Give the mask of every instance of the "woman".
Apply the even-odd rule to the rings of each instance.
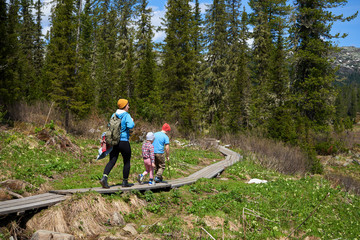
[[[113,148],[110,154],[110,159],[106,166],[104,170],[103,176],[100,182],[103,188],[110,188],[108,184],[108,176],[110,172],[115,165],[118,158],[120,152],[122,154],[124,166],[123,164],[123,178],[122,187],[131,187],[132,185],[128,183],[128,179],[130,171],[131,147],[130,148],[129,137],[130,136],[129,131],[130,129],[134,128],[135,124],[132,118],[128,112],[129,108],[129,104],[128,100],[124,99],[119,99],[117,103],[119,109],[115,113],[117,117],[121,119],[121,127],[120,140],[118,144],[113,146]]]

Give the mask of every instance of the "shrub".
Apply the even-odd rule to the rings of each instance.
[[[228,135],[222,138],[222,142],[230,143],[234,147],[239,148],[243,151],[256,153],[254,154],[258,156],[259,161],[262,165],[278,171],[282,173],[291,174],[298,173],[303,174],[309,171],[308,158],[306,151],[305,152],[299,147],[295,147],[288,144],[283,143],[283,142],[265,138],[260,136],[256,136],[249,134],[239,134],[237,135]]]

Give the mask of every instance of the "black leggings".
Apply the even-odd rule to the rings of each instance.
[[[110,172],[115,165],[117,161],[119,154],[120,152],[123,158],[123,165],[124,163],[123,170],[123,179],[126,180],[128,179],[130,171],[130,167],[131,151],[130,143],[127,141],[120,141],[118,145],[115,145],[110,153],[110,159],[106,166],[104,170],[104,174],[109,175]]]

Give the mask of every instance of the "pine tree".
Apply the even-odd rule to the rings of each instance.
[[[134,0],[119,0],[115,3],[115,7],[117,18],[116,27],[118,30],[118,37],[116,42],[117,46],[116,53],[116,59],[117,71],[120,75],[119,79],[114,79],[114,81],[117,81],[117,91],[122,94],[128,98],[132,99],[134,96],[135,81],[134,60],[134,37],[135,31],[133,25],[134,8],[136,1]]]
[[[228,26],[228,15],[226,11],[226,7],[225,0],[215,0],[206,13],[206,31],[207,43],[206,43],[208,51],[206,56],[208,69],[203,73],[205,73],[204,77],[206,82],[205,89],[206,98],[207,122],[219,126],[224,114],[224,109],[223,111],[224,104],[223,100],[224,98],[225,90],[228,86],[228,79],[226,74],[229,68],[227,64],[228,45],[229,47],[227,30]]]
[[[249,38],[249,31],[247,26],[249,21],[248,16],[244,7],[241,16],[239,39],[238,48],[238,56],[237,63],[236,74],[235,78],[231,82],[230,95],[229,124],[228,124],[230,128],[234,133],[242,129],[247,129],[249,126],[249,117],[250,113],[249,111],[250,99],[251,85],[250,81],[249,56],[249,48],[247,42]]]
[[[194,14],[193,15],[192,23],[193,27],[192,26],[191,40],[193,47],[195,57],[194,64],[194,71],[191,77],[194,84],[194,112],[201,113],[201,107],[205,105],[203,89],[204,89],[204,82],[202,76],[202,70],[206,67],[204,59],[204,41],[203,26],[203,22],[202,15],[200,9],[199,1],[195,0],[195,4],[193,10]],[[202,117],[201,114],[195,114],[194,121],[197,125],[201,124]]]
[[[46,74],[50,81],[51,85],[51,98],[64,113],[64,124],[67,129],[69,126],[70,113],[73,112],[81,116],[89,107],[87,103],[81,99],[83,94],[75,68],[76,64],[76,38],[76,19],[75,14],[76,8],[73,0],[58,0],[51,15],[51,19],[52,25],[46,60]]]
[[[45,44],[43,39],[42,28],[41,22],[43,13],[42,12],[41,8],[42,10],[43,3],[42,5],[41,0],[37,0],[36,4],[35,2],[36,18],[34,36],[34,66],[36,78],[37,85],[39,85],[38,89],[39,89],[38,95],[39,94],[41,94],[41,78],[42,70],[44,63],[44,46]]]
[[[94,27],[95,36],[94,45],[94,59],[93,68],[95,83],[95,99],[96,105],[101,111],[106,112],[113,111],[114,107],[116,107],[116,101],[121,97],[126,98],[126,87],[122,75],[125,68],[124,64],[119,62],[118,58],[126,58],[127,56],[126,52],[122,52],[118,50],[119,46],[118,40],[119,36],[119,31],[118,21],[119,23],[118,10],[119,6],[117,4],[121,4],[121,1],[112,6],[110,0],[106,0],[99,3],[94,11]]]
[[[135,48],[137,49],[136,54],[137,63],[136,66],[137,71],[136,76],[136,84],[135,89],[137,112],[143,117],[148,120],[153,120],[153,118],[159,114],[160,104],[159,99],[160,95],[155,90],[157,83],[157,69],[154,49],[154,45],[152,41],[153,35],[153,27],[151,24],[151,19],[152,9],[148,7],[148,0],[140,0],[140,4],[136,7],[138,17]]]
[[[289,66],[286,60],[288,54],[287,53],[285,47],[285,43],[283,29],[283,27],[280,22],[278,32],[276,37],[277,39],[274,46],[274,51],[271,56],[271,60],[272,64],[270,68],[270,91],[272,95],[271,101],[272,109],[276,108],[280,106],[283,106],[288,99],[290,81],[289,76]]]
[[[7,60],[9,49],[8,43],[9,43],[8,35],[7,30],[8,17],[7,14],[7,7],[6,0],[0,0],[0,35],[2,36],[0,39],[0,105],[3,106],[7,101],[7,77],[8,76],[7,71]],[[1,112],[4,109],[0,109]]]
[[[83,97],[84,101],[91,105],[96,106],[95,102],[96,96],[96,87],[94,74],[93,67],[96,63],[95,58],[94,40],[95,36],[93,29],[93,13],[92,4],[90,0],[86,0],[85,2],[83,11],[80,14],[81,21],[78,43],[78,67],[79,65],[77,72],[80,77],[81,81],[81,85],[83,93]]]
[[[21,81],[22,81],[21,87],[23,96],[21,97],[27,100],[33,100],[37,98],[38,94],[37,88],[38,88],[35,75],[34,58],[34,53],[35,45],[34,47],[35,33],[35,25],[31,11],[32,5],[32,0],[21,0],[20,2],[21,6],[20,11],[21,19],[20,42],[21,52],[20,63],[20,67],[21,67],[19,72]]]
[[[357,87],[354,86],[351,90],[350,105],[348,110],[348,114],[353,123],[356,123],[356,119],[358,107],[357,104],[358,104],[358,100],[357,91],[358,93]]]
[[[338,20],[345,21],[351,21],[358,13],[346,18],[341,15],[334,15],[329,9],[347,4],[347,0],[297,0],[295,3],[295,22],[291,31],[295,54],[294,58],[296,59],[292,84],[293,98],[294,102],[301,117],[305,120],[316,126],[327,126],[329,121],[333,118],[334,108],[335,92],[332,84],[335,79],[335,73],[336,69],[332,67],[330,60],[330,55],[334,49],[331,39],[346,36],[332,35],[330,33],[333,22]]]
[[[195,115],[194,102],[194,82],[192,76],[195,72],[196,60],[194,48],[191,37],[194,29],[193,20],[193,13],[188,0],[171,0],[167,2],[164,23],[166,35],[164,42],[165,42],[163,49],[163,69],[164,79],[162,83],[162,98],[166,109],[170,109],[167,112],[167,118],[172,121],[178,121],[181,126],[194,127],[194,123],[193,120]]]
[[[21,51],[19,40],[20,24],[20,18],[19,14],[20,4],[18,0],[10,0],[7,14],[1,16],[1,18],[5,17],[7,21],[3,23],[5,23],[5,32],[2,37],[5,42],[4,45],[1,45],[3,55],[2,56],[2,66],[1,84],[0,88],[1,102],[3,102],[7,105],[19,100],[23,96],[21,91],[22,85],[20,75],[21,63],[20,65]],[[6,9],[2,8],[2,11]]]
[[[225,94],[224,95],[223,104],[225,107],[227,115],[232,115],[227,121],[231,126],[231,130],[236,131],[240,129],[241,125],[233,124],[238,121],[236,115],[235,111],[238,110],[238,106],[235,106],[235,110],[233,107],[235,98],[237,100],[237,96],[231,96],[231,94],[234,94],[234,87],[237,87],[237,84],[234,85],[238,75],[238,68],[242,57],[244,57],[240,49],[241,48],[240,31],[240,9],[241,5],[240,1],[236,0],[227,0],[226,8],[227,8],[226,12],[228,13],[228,40],[229,44],[226,63],[228,67],[226,74],[228,85],[225,86],[224,90]],[[237,111],[238,115],[241,112]]]

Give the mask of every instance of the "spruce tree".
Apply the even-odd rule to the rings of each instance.
[[[227,71],[229,70],[229,66],[227,64],[228,44],[228,15],[226,11],[226,7],[225,0],[215,0],[206,13],[206,44],[208,51],[206,56],[208,69],[203,73],[205,73],[204,77],[206,82],[205,89],[207,123],[217,126],[221,126],[220,122],[223,120],[224,110],[224,101],[225,90],[228,86],[228,82]]]
[[[237,62],[236,74],[235,78],[231,82],[230,86],[229,120],[228,124],[232,132],[236,132],[243,129],[247,129],[249,126],[249,117],[250,113],[249,111],[251,87],[250,79],[249,58],[250,60],[249,52],[250,50],[247,43],[250,34],[248,28],[248,16],[244,7],[241,16],[240,28],[237,51],[238,51]]]
[[[34,58],[35,40],[35,25],[31,9],[33,8],[31,0],[20,0],[21,9],[20,7],[21,27],[19,36],[21,51],[21,56],[19,60],[20,62],[20,69],[19,73],[22,84],[21,83],[22,94],[23,94],[22,98],[26,100],[35,100],[38,95],[38,87],[35,74]]]
[[[0,89],[1,101],[8,105],[14,102],[19,100],[23,97],[22,90],[22,85],[20,76],[21,68],[20,57],[21,59],[21,46],[19,41],[20,35],[19,33],[21,28],[20,22],[20,18],[19,14],[20,4],[18,0],[10,0],[8,9],[7,14],[1,16],[7,20],[5,26],[5,33],[2,37],[6,42],[1,46],[3,55],[2,58],[2,64],[4,64],[1,70],[3,74],[1,77],[1,84]]]
[[[76,72],[75,66],[76,66],[76,40],[76,29],[75,4],[73,0],[58,0],[51,15],[52,26],[46,59],[46,74],[49,80],[51,92],[50,91],[51,98],[64,113],[64,124],[67,129],[69,127],[70,113],[73,112],[80,116],[88,110],[88,103],[82,100],[83,93],[80,85],[79,84],[79,78]]]
[[[240,9],[241,5],[240,1],[236,0],[227,0],[227,4],[228,22],[228,40],[229,44],[226,63],[228,66],[228,70],[226,74],[228,85],[225,86],[224,91],[225,92],[224,97],[223,104],[228,114],[226,115],[232,115],[226,122],[230,122],[231,130],[235,131],[239,130],[240,125],[234,125],[234,120],[237,121],[234,117],[236,117],[235,110],[239,110],[237,105],[233,110],[233,102],[231,102],[237,98],[231,95],[233,91],[237,84],[233,85],[236,80],[238,73],[237,69],[242,59],[240,58],[244,57],[240,49],[241,48],[240,31]]]
[[[204,96],[204,78],[202,78],[202,72],[206,66],[204,59],[204,39],[203,26],[204,22],[202,18],[199,2],[198,0],[195,0],[195,4],[193,10],[192,26],[191,40],[193,47],[195,57],[194,64],[195,64],[194,68],[194,72],[191,77],[194,84],[194,111],[198,113],[201,112],[201,108],[205,105]],[[202,117],[201,114],[195,114],[194,121],[197,125],[201,124]]]
[[[9,42],[7,30],[8,17],[7,14],[7,7],[6,0],[0,0],[0,35],[2,36],[0,39],[0,105],[3,106],[7,100],[6,96],[7,88],[7,70],[8,72],[7,64],[7,60],[9,49]],[[1,112],[5,109],[0,109]]]
[[[126,86],[123,82],[123,76],[121,76],[125,68],[125,64],[120,64],[118,58],[126,58],[126,52],[121,52],[118,50],[119,26],[118,27],[119,21],[118,12],[117,8],[119,3],[112,5],[110,0],[106,0],[99,3],[94,11],[94,27],[95,36],[94,45],[94,59],[93,67],[95,83],[95,98],[96,106],[104,112],[112,111],[116,106],[116,101],[121,97],[126,98]]]
[[[163,54],[163,67],[162,98],[164,102],[164,108],[168,109],[166,119],[173,121],[178,121],[181,126],[194,127],[194,122],[193,120],[195,115],[194,102],[194,82],[192,76],[195,70],[195,53],[191,38],[194,26],[192,19],[193,19],[193,13],[188,0],[171,0],[167,2],[166,8],[166,12],[163,24],[165,27],[166,36],[164,41]]]
[[[78,46],[78,68],[77,72],[80,76],[82,89],[83,89],[83,99],[91,105],[96,106],[95,102],[96,96],[96,92],[95,75],[93,67],[96,63],[95,58],[94,40],[95,36],[93,29],[93,11],[92,4],[90,0],[86,0],[85,2],[83,11],[80,14],[81,22],[79,39]]]
[[[158,115],[160,107],[159,97],[160,97],[159,93],[155,90],[157,86],[157,80],[156,55],[154,51],[154,45],[152,41],[153,35],[153,28],[151,21],[152,9],[148,7],[148,0],[140,0],[140,2],[136,9],[137,15],[138,16],[135,48],[137,49],[136,54],[136,68],[137,70],[136,75],[135,96],[136,94],[137,112],[143,117],[148,120],[151,120]]]
[[[303,121],[307,121],[312,128],[327,126],[329,122],[333,117],[334,109],[335,92],[332,84],[335,79],[335,73],[336,69],[331,65],[330,56],[334,50],[334,46],[331,39],[345,36],[335,35],[331,35],[330,31],[334,21],[349,21],[356,17],[357,13],[348,17],[333,14],[330,10],[335,7],[341,6],[346,4],[347,0],[295,0],[295,22],[291,28],[292,39],[295,55],[294,73],[292,83],[293,100]]]
[[[133,49],[134,41],[134,20],[133,22],[134,14],[134,9],[136,2],[135,0],[119,0],[115,2],[116,20],[117,18],[116,25],[115,24],[117,30],[116,53],[115,55],[116,59],[116,64],[115,68],[117,72],[120,76],[115,79],[117,86],[116,90],[120,93],[125,97],[133,99],[134,95],[135,82],[134,59],[134,47]]]
[[[44,62],[44,46],[45,44],[43,38],[41,21],[43,16],[42,9],[43,3],[42,5],[41,0],[37,0],[35,4],[36,17],[34,35],[34,66],[36,78],[37,83],[40,85],[39,88],[39,94],[41,94],[41,89],[40,91],[41,85],[41,75]]]

